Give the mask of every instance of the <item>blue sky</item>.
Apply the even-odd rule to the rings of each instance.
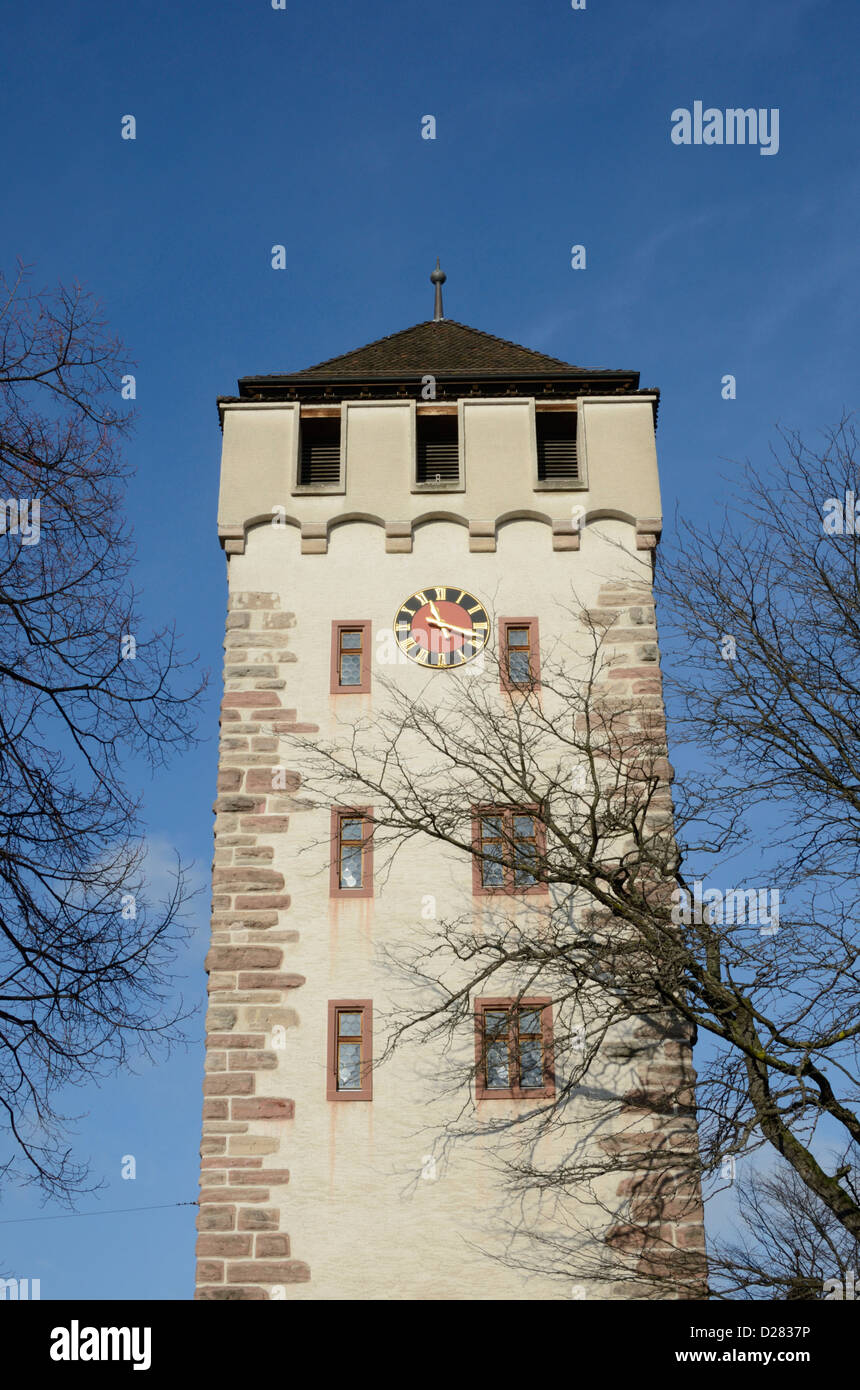
[[[658,438],[665,512],[708,518],[735,459],[763,459],[778,422],[812,435],[852,404],[856,389],[858,241],[856,66],[860,12],[849,0],[731,0],[704,6],[685,0],[591,0],[578,12],[565,0],[437,0],[433,5],[289,0],[283,12],[266,0],[70,5],[49,2],[5,11],[0,112],[5,148],[0,245],[7,274],[19,255],[42,283],[81,281],[95,291],[137,365],[137,428],[128,453],[138,472],[128,494],[146,614],[155,622],[171,616],[217,677],[203,725],[214,737],[142,790],[156,876],[178,847],[204,881],[211,855],[217,690],[226,588],[214,525],[220,442],[214,397],[234,390],[237,375],[294,370],[432,316],[429,274],[438,254],[447,273],[446,315],[581,365],[632,368],[663,393]],[[195,1199],[202,1054],[197,1025],[188,1052],[70,1098],[80,1146],[108,1185],[83,1211]],[[189,1297],[193,1281],[193,1208],[0,1226],[0,1269],[41,1280],[43,1297]],[[670,142],[671,111],[694,104],[779,109],[780,150],[770,158],[749,147],[679,147]],[[199,928],[182,966],[186,995],[202,996],[206,894],[198,901]],[[0,1221],[44,1215],[31,1195],[5,1191]],[[571,245],[586,245],[587,269],[570,269]],[[271,246],[286,245],[287,270],[271,269]],[[136,1155],[137,1179],[120,1179],[121,1157]],[[136,116],[137,140],[119,138],[123,115]],[[421,139],[421,116],[435,115],[437,139]],[[724,374],[737,377],[737,400],[721,399]]]

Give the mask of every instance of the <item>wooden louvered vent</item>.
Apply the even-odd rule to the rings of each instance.
[[[459,483],[459,472],[458,419],[453,416],[417,416],[417,482],[428,486]]]
[[[303,486],[313,486],[338,485],[340,481],[340,421],[336,419],[309,419],[302,421],[301,432],[299,483]]]
[[[576,431],[576,412],[537,412],[536,420],[537,430],[538,476],[539,481],[563,483],[578,481],[580,477],[577,456]]]

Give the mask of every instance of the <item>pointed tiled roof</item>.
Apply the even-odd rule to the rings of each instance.
[[[296,380],[334,378],[377,379],[390,376],[398,379],[405,375],[460,373],[527,374],[567,372],[581,370],[566,362],[449,319],[426,321],[295,373]]]
[[[400,379],[427,374],[467,376],[481,375],[516,376],[564,375],[581,373],[590,376],[602,373],[580,367],[449,319],[425,321],[318,364],[290,374],[272,374],[242,378],[240,384],[255,382],[295,382]]]

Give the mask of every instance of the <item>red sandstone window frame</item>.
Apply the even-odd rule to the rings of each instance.
[[[488,885],[484,883],[483,865],[488,858],[483,849],[484,844],[493,842],[493,837],[483,836],[483,822],[491,817],[502,818],[508,825],[503,825],[501,842],[504,856],[509,859],[514,841],[512,824],[514,816],[530,816],[534,822],[534,842],[538,861],[543,857],[545,849],[545,828],[540,820],[537,807],[532,805],[506,805],[479,805],[472,808],[472,896],[516,896],[542,894],[548,893],[548,884],[539,880],[532,885],[516,884],[514,880],[514,864],[503,862],[503,883],[498,885]]]
[[[371,644],[372,620],[332,620],[330,671],[330,693],[338,695],[361,694],[369,694],[371,687]],[[345,631],[361,631],[361,678],[359,683],[350,685],[341,685],[340,680],[341,634]]]
[[[499,622],[499,657],[501,690],[509,692],[536,690],[540,689],[540,663],[539,622],[537,617],[500,617]],[[524,628],[528,630],[529,676],[528,682],[518,682],[511,679],[509,672],[509,656],[508,635],[509,629]]]
[[[328,1001],[327,1044],[327,1076],[326,1097],[328,1101],[344,1102],[351,1101],[372,1101],[373,1017],[372,999],[338,999]],[[361,1013],[361,1030],[359,1036],[361,1049],[360,1057],[361,1083],[360,1089],[338,1089],[339,1042],[343,1040],[339,1027],[340,1013]]]
[[[333,807],[331,811],[330,834],[330,897],[342,899],[369,898],[374,897],[373,880],[373,808],[368,806],[354,807]],[[341,887],[341,865],[344,843],[342,831],[343,821],[362,820],[361,855],[361,887]]]
[[[518,997],[483,997],[475,999],[475,1094],[477,1100],[512,1099],[541,1099],[554,1097],[556,1093],[554,1062],[553,1002],[550,996]],[[487,1085],[486,1027],[485,1016],[488,1011],[505,1009],[510,1014],[507,1031],[509,1064],[516,1078],[515,1083],[506,1088],[492,1088]],[[519,1084],[519,1037],[516,1020],[520,1012],[540,1012],[543,1083],[537,1087],[524,1087]]]

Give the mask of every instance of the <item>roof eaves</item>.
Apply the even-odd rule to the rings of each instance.
[[[638,379],[639,372],[632,370],[596,368],[592,369],[566,366],[557,370],[542,369],[531,371],[514,368],[486,370],[460,367],[444,372],[445,381],[488,380],[537,380]],[[370,372],[359,372],[336,376],[322,373],[310,375],[306,372],[294,374],[267,374],[238,378],[239,389],[263,386],[293,386],[329,384],[333,386],[415,381],[414,373],[401,371],[388,373]]]

